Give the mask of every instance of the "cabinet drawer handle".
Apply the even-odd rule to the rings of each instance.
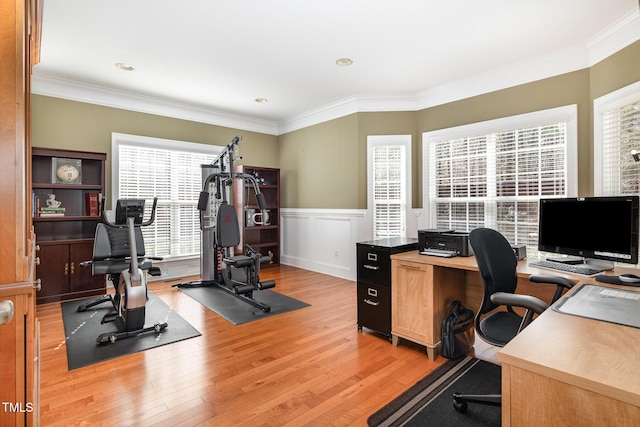
[[[68,275],[69,269],[69,263],[67,263],[69,262],[65,263],[64,270],[64,274],[65,276]]]
[[[378,296],[378,292],[377,290],[372,288],[368,288],[367,291],[367,293],[369,296],[376,297]]]
[[[373,301],[369,299],[364,299],[364,302],[370,305],[374,306],[378,306],[379,304],[379,302]]]
[[[399,266],[403,268],[416,269],[420,269],[421,267],[416,265],[402,264]]]
[[[75,263],[73,262],[71,262],[71,274],[74,274],[75,268]]]
[[[364,265],[364,268],[371,270],[377,271],[379,268],[379,266],[368,265]]]

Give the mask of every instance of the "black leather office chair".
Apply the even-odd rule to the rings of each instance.
[[[504,236],[490,228],[479,228],[470,231],[469,238],[481,274],[483,286],[483,299],[474,321],[476,333],[485,341],[495,346],[503,347],[533,320],[534,315],[540,314],[550,305],[536,297],[514,293],[517,285],[517,260],[511,246]],[[454,393],[454,407],[463,414],[467,409],[468,403],[476,403],[501,406],[501,394],[483,395],[475,395]],[[556,285],[556,290],[551,302],[555,302],[565,290],[569,289],[576,283],[564,277],[533,275],[528,279],[535,283]],[[517,314],[513,307],[524,309],[524,315]],[[506,306],[506,310],[498,308],[502,306]]]

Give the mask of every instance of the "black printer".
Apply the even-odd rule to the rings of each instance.
[[[461,256],[469,256],[473,255],[473,251],[469,242],[469,232],[458,232],[448,229],[426,229],[424,230],[418,230],[418,248],[420,253],[426,255],[430,255],[446,257]]]

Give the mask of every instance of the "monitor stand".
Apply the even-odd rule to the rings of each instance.
[[[560,257],[548,257],[547,260],[566,264],[571,265],[582,265],[582,266],[600,270],[603,271],[614,269],[615,265],[614,262],[610,261],[603,260],[590,258],[586,258],[566,256],[562,256]]]
[[[577,265],[585,263],[585,259],[581,257],[576,257],[562,256],[560,257],[548,257],[547,260],[550,261],[555,262],[572,265]]]

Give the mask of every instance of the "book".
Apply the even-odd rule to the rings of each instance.
[[[63,217],[65,216],[64,212],[40,212],[40,217]]]
[[[98,216],[100,212],[99,207],[99,193],[85,193],[85,201],[86,215],[91,216]]]

